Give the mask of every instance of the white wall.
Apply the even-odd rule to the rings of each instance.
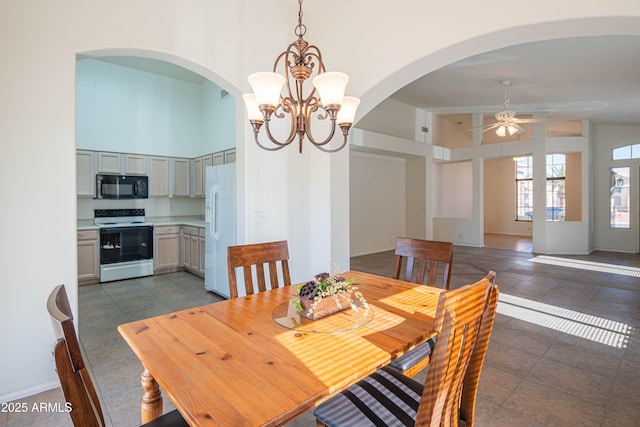
[[[456,162],[454,163],[446,163],[434,165],[436,172],[437,179],[436,184],[436,197],[434,217],[459,218],[473,218],[473,167],[472,162]]]
[[[351,151],[350,160],[350,227],[351,255],[354,256],[394,249],[397,236],[406,236],[406,161],[400,158],[355,152]]]
[[[0,193],[3,199],[0,232],[11,251],[0,258],[3,283],[0,292],[5,324],[20,328],[2,328],[0,341],[13,344],[3,349],[0,362],[0,401],[20,397],[57,384],[50,355],[53,339],[45,309],[46,297],[55,284],[67,283],[73,308],[77,308],[75,157],[75,76],[77,55],[116,55],[126,53],[171,61],[199,73],[237,97],[250,88],[245,77],[252,72],[271,68],[275,56],[293,40],[298,4],[287,2],[168,0],[111,1],[107,4],[94,0],[0,2],[0,53],[3,59],[0,109],[3,155],[0,159]],[[362,97],[360,117],[395,91],[424,74],[471,55],[514,44],[559,37],[602,34],[640,34],[640,3],[623,0],[596,2],[542,0],[521,5],[517,15],[508,8],[487,9],[483,3],[467,0],[461,3],[437,3],[412,0],[400,3],[384,2],[328,0],[303,4],[308,41],[321,47],[328,68],[347,72],[351,78],[348,93]],[[332,156],[308,150],[300,156],[291,149],[283,155],[256,150],[247,121],[236,123],[238,140],[239,225],[241,240],[275,236],[289,239],[298,278],[331,259],[348,260],[349,250],[347,228],[349,196],[347,150]],[[264,210],[267,221],[262,230],[250,220],[253,210]],[[328,207],[329,215],[319,215],[317,205]],[[320,166],[331,175],[317,173]],[[342,28],[346,31],[325,31],[329,28]],[[242,118],[240,105],[235,117]]]
[[[125,152],[190,158],[235,147],[235,98],[230,95],[222,100],[220,96],[221,88],[207,80],[199,83],[174,78],[94,59],[84,59],[77,62],[76,121],[76,142],[79,149]]]

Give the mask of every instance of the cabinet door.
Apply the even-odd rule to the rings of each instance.
[[[236,152],[235,147],[234,149],[226,150],[224,153],[224,163],[234,163],[236,159]]]
[[[212,157],[212,165],[214,165],[215,166],[224,164],[224,152],[217,152],[219,153],[214,153]]]
[[[198,235],[191,235],[190,238],[190,256],[191,258],[190,267],[193,272],[199,272],[200,268],[200,240]]]
[[[179,234],[162,234],[155,236],[155,241],[154,266],[155,270],[170,269],[175,269],[180,267],[180,239]]]
[[[200,228],[199,231],[199,272],[202,277],[204,277],[205,271],[205,245],[204,228]]]
[[[95,197],[95,183],[94,160],[94,156],[92,152],[88,151],[77,151],[76,156],[77,178],[77,196],[82,196]]]
[[[204,196],[204,177],[203,162],[202,158],[198,158],[194,160],[194,196]]]
[[[189,174],[190,170],[189,166],[191,162],[187,159],[172,159],[173,165],[173,189],[171,193],[172,196],[190,196]]]
[[[119,174],[122,172],[121,161],[121,156],[119,153],[100,152],[98,155],[98,173],[106,173]]]
[[[191,255],[190,246],[191,236],[186,234],[181,234],[181,248],[182,260],[182,264],[186,269],[190,268],[191,262]]]
[[[150,159],[150,189],[149,196],[169,196],[169,158],[154,157]]]
[[[98,234],[97,230],[84,230],[77,232],[77,246],[78,278],[79,284],[97,283],[99,278],[99,251]]]
[[[147,175],[147,171],[146,156],[142,155],[126,154],[125,157],[125,173],[133,175]]]

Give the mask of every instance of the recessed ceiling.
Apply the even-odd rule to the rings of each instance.
[[[511,84],[508,90],[510,109],[516,111],[518,117],[533,113],[546,113],[548,117],[588,119],[595,123],[621,125],[640,125],[640,36],[599,36],[552,40],[518,45],[477,55],[457,62],[426,75],[401,89],[390,97],[394,100],[440,114],[458,116],[451,119],[458,121],[474,112],[484,113],[490,116],[503,108],[504,94],[502,80],[510,80]]]

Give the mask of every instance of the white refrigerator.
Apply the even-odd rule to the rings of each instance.
[[[205,288],[226,298],[230,296],[227,268],[227,247],[236,245],[236,205],[235,162],[221,165],[206,167],[205,173],[206,179],[205,208]]]

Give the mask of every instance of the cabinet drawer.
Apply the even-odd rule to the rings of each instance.
[[[191,235],[198,236],[198,231],[196,227],[187,226],[183,226],[183,234],[187,235]]]
[[[205,237],[205,230],[206,229],[202,228],[197,229],[199,230],[199,237]]]
[[[97,240],[98,238],[98,230],[78,230],[77,233],[77,240]]]
[[[154,227],[155,233],[156,235],[173,234],[178,234],[180,230],[180,226],[174,225],[176,226],[160,226]]]

